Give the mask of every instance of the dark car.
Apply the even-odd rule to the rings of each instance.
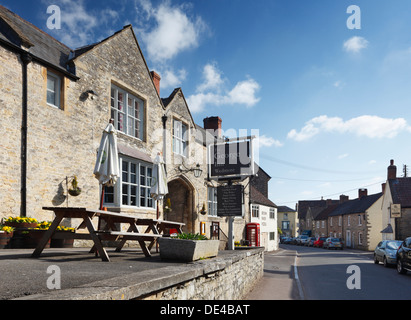
[[[395,265],[396,263],[396,253],[402,242],[397,240],[382,240],[377,246],[374,252],[374,263],[377,264],[380,262],[383,262],[384,266],[387,267],[390,265]]]
[[[318,237],[316,241],[314,241],[314,245],[312,246],[320,248],[324,246],[323,245],[324,241],[328,238],[326,237]]]
[[[407,271],[411,271],[411,237],[410,237],[406,239],[405,240],[398,249],[396,257],[397,257],[397,269],[398,273],[403,274],[407,273]]]

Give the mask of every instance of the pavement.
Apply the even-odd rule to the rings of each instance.
[[[54,279],[57,271],[61,273],[60,291],[71,290],[71,294],[78,294],[81,299],[81,291],[101,281],[111,281],[119,284],[124,278],[138,275],[148,281],[161,274],[170,273],[170,266],[177,274],[180,267],[187,267],[186,263],[167,261],[162,261],[156,252],[148,259],[139,249],[124,249],[119,253],[108,249],[111,262],[104,262],[93,254],[88,253],[90,248],[74,248],[72,249],[45,249],[40,258],[32,258],[31,255],[34,249],[12,249],[0,250],[0,300],[7,300],[19,298],[29,299],[44,298],[41,294],[50,294],[51,290],[47,286],[49,280],[49,286],[59,285]],[[108,287],[114,285],[107,282]],[[79,288],[75,293],[73,288]]]
[[[180,284],[207,273],[217,272],[228,263],[233,263],[244,253],[240,251],[220,251],[217,259],[208,259],[187,263],[175,261],[161,260],[159,253],[152,253],[152,257],[146,258],[141,250],[136,248],[127,248],[115,253],[115,248],[106,248],[111,262],[104,262],[93,254],[88,253],[90,248],[52,249],[45,249],[39,258],[31,258],[34,249],[10,249],[0,250],[0,300],[128,300],[139,299],[158,291]]]
[[[279,250],[265,253],[264,258],[264,274],[262,279],[256,284],[254,288],[245,298],[247,300],[300,300],[304,298],[299,281],[297,268],[295,267],[297,259],[297,251],[293,250],[285,250],[281,248]]]

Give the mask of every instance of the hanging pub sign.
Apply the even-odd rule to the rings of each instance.
[[[401,204],[391,204],[390,209],[391,213],[391,217],[394,218],[401,218]]]
[[[241,217],[243,213],[243,199],[244,185],[229,185],[217,187],[217,216],[222,217],[237,217],[235,216]]]
[[[242,177],[250,176],[254,174],[252,139],[249,140],[232,142],[218,143],[209,145],[208,153],[209,159],[209,170],[210,178],[227,179],[238,179]]]

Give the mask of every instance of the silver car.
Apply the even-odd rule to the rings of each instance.
[[[379,243],[376,248],[374,252],[374,263],[377,264],[381,261],[383,263],[385,267],[396,264],[396,253],[402,242],[403,241],[393,240],[384,240]]]

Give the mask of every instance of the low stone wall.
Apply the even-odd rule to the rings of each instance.
[[[19,298],[26,300],[239,300],[245,297],[263,276],[264,256],[264,248],[255,248],[247,250],[221,251],[218,257],[189,263],[179,263],[161,268],[150,269],[121,276],[82,285],[77,287]]]
[[[257,249],[235,251],[231,254],[201,262],[196,264],[199,274],[194,277],[185,281],[159,291],[150,293],[143,297],[138,298],[144,300],[239,300],[249,293],[258,280],[263,276],[264,254],[264,249],[259,248]]]

